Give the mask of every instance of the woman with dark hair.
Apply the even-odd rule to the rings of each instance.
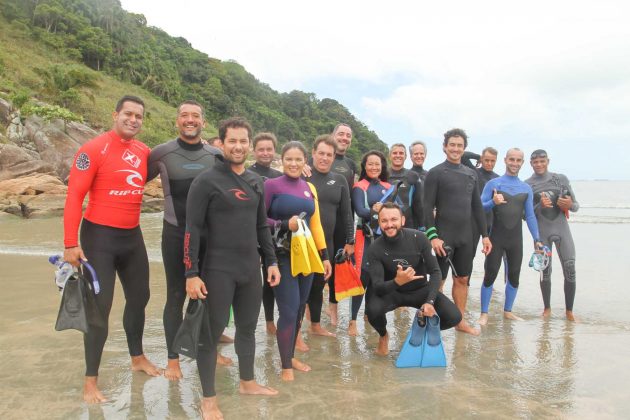
[[[377,216],[384,200],[396,201],[395,194],[387,180],[389,175],[386,157],[381,151],[371,150],[364,155],[361,161],[361,170],[358,182],[354,184],[351,196],[353,208],[358,217],[355,244],[355,260],[357,269],[361,275],[361,279],[367,291],[369,280],[367,269],[362,267],[363,257],[368,247],[378,234],[378,223]],[[351,318],[348,329],[349,336],[357,336],[356,319],[363,300],[363,295],[352,297]]]
[[[313,273],[292,276],[290,251],[291,233],[298,231],[299,215],[305,213],[304,220],[310,228],[315,243],[323,263],[326,280],[330,275],[332,270],[327,251],[326,243],[320,220],[318,205],[315,189],[312,185],[301,178],[302,171],[306,162],[306,150],[300,142],[292,141],[284,145],[281,152],[283,176],[265,181],[265,200],[269,224],[274,238],[286,237],[285,246],[277,246],[276,250],[282,281],[279,285],[273,288],[279,312],[276,335],[282,364],[282,379],[289,381],[294,379],[294,369],[306,372],[312,368],[294,357],[296,338],[299,331],[313,280]]]

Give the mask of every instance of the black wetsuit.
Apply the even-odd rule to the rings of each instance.
[[[367,255],[371,284],[368,290],[369,296],[366,305],[366,312],[369,322],[382,337],[386,335],[386,313],[399,307],[406,306],[419,308],[427,302],[432,303],[440,318],[440,325],[441,329],[451,328],[461,321],[462,316],[456,305],[444,295],[438,291],[441,281],[441,273],[437,260],[433,254],[431,244],[424,234],[415,230],[403,228],[395,237],[391,238],[384,235],[378,238],[370,245]],[[403,269],[413,267],[417,275],[425,277],[399,286],[394,282],[399,264]]]
[[[329,256],[334,256],[337,251],[334,245],[334,233],[338,224],[343,228],[345,233],[344,244],[354,243],[354,224],[351,206],[350,194],[344,177],[337,173],[329,172],[324,174],[318,171],[313,167],[311,177],[306,179],[315,186],[317,192],[320,218],[326,241]],[[325,284],[324,275],[320,273],[315,273],[308,301],[311,319],[311,323],[320,323],[321,310],[323,302],[322,293]],[[334,299],[334,263],[333,265],[333,273],[329,279],[329,288]],[[345,215],[342,219],[338,219],[337,214]]]
[[[466,277],[471,275],[474,254],[473,243],[473,217],[481,228],[482,235],[487,237],[487,230],[485,217],[478,190],[477,175],[475,171],[461,164],[456,164],[446,161],[429,170],[425,181],[424,208],[426,232],[429,240],[439,237],[445,244],[453,248],[452,262],[459,277]],[[438,261],[442,272],[443,280],[447,277],[449,265],[446,257],[439,257]],[[434,208],[436,212],[434,217]]]
[[[403,211],[405,218],[405,227],[413,229],[419,229],[424,225],[423,210],[423,186],[418,174],[411,170],[404,168],[398,171],[392,169],[388,181],[392,186],[398,182],[402,182],[398,188],[398,196],[403,206]]]
[[[228,321],[231,304],[233,308],[236,329],[235,338],[235,348],[239,361],[239,370],[241,381],[254,380],[255,330],[261,305],[262,285],[258,245],[263,250],[266,264],[275,264],[276,260],[265,210],[262,178],[250,171],[245,171],[240,175],[235,174],[228,163],[218,156],[215,166],[193,180],[187,202],[187,216],[184,246],[184,261],[186,268],[186,278],[200,276],[207,287],[208,314],[211,334],[211,346],[199,348],[197,361],[204,397],[215,396],[214,377],[216,365],[216,345]],[[202,270],[199,265],[200,255],[200,239],[205,229],[207,244]]]
[[[191,183],[196,176],[214,165],[216,155],[221,154],[220,149],[200,143],[190,144],[178,138],[169,142],[158,145],[151,151],[148,167],[148,180],[160,174],[164,195],[164,216],[161,247],[162,251],[162,257],[165,270],[167,287],[166,301],[163,313],[163,319],[169,359],[178,359],[178,354],[172,351],[172,344],[176,334],[182,322],[182,311],[186,296],[183,257],[183,244],[186,220],[186,202]],[[205,237],[200,244],[205,250]]]
[[[478,188],[481,194],[482,193],[487,182],[500,176],[493,171],[487,171],[482,168],[475,168],[478,176]],[[473,248],[475,255],[481,235],[480,234],[479,229],[476,223],[473,218]],[[486,219],[486,223],[488,232],[490,232],[492,224],[493,216],[493,212],[485,212]]]
[[[267,281],[263,281],[262,301],[264,310],[265,318],[266,322],[274,322],[274,305],[275,299],[272,287],[271,287]],[[256,163],[247,168],[256,173],[262,177],[263,181],[279,177],[283,175],[283,173],[273,168]],[[267,273],[267,268],[264,264],[264,258],[263,260],[263,273]],[[262,258],[262,251],[261,256]]]
[[[423,168],[423,166],[417,165],[414,164],[411,170],[417,173],[422,181],[424,182],[425,179],[428,172],[428,171]]]

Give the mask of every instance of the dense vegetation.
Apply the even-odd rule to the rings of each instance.
[[[147,26],[145,16],[124,11],[118,0],[0,0],[2,34],[0,52],[0,79],[14,95],[24,95],[24,88],[28,93],[66,108],[85,117],[90,122],[108,123],[93,113],[100,96],[112,85],[111,80],[135,85],[134,91],[149,99],[153,106],[153,124],[143,138],[150,144],[159,143],[172,135],[173,114],[168,124],[162,113],[182,100],[192,98],[205,105],[208,121],[212,124],[232,115],[244,115],[252,122],[256,131],[273,131],[282,142],[293,139],[310,143],[316,135],[328,132],[339,122],[345,122],[352,126],[356,139],[350,153],[355,159],[371,148],[384,150],[385,144],[342,105],[333,99],[318,99],[314,94],[297,91],[279,93],[259,81],[236,62],[218,60],[192,48],[186,39],[172,37],[160,29]],[[19,57],[24,51],[15,48],[15,39],[27,40],[49,56],[44,60],[20,60],[20,66],[30,67],[30,71],[21,71],[18,78],[9,68],[15,69],[16,53]],[[7,65],[10,60],[14,66]]]

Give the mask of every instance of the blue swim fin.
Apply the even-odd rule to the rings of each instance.
[[[424,315],[423,317],[419,310],[413,318],[410,330],[396,361],[395,366],[399,368],[410,367],[420,367],[421,365],[423,350],[425,342],[426,323]]]
[[[436,315],[427,319],[426,324],[426,333],[425,342],[421,363],[421,367],[446,367],[447,364],[442,342],[440,328],[440,317]]]

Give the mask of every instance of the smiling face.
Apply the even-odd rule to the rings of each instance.
[[[330,145],[323,142],[320,142],[317,146],[317,148],[312,151],[313,165],[315,169],[321,173],[327,173],[330,171],[332,164],[334,160],[335,152],[334,147]]]
[[[414,165],[418,166],[422,166],[424,163],[426,156],[426,152],[425,147],[421,144],[417,144],[412,147],[411,159]]]
[[[120,111],[114,112],[113,115],[114,124],[113,129],[120,137],[126,140],[129,140],[133,138],[140,132],[143,122],[144,108],[142,105],[132,101],[125,101],[122,105]]]
[[[521,150],[509,149],[504,160],[506,165],[506,173],[511,176],[518,176],[520,170],[524,162],[524,154]]]
[[[406,151],[405,147],[400,146],[396,146],[391,149],[390,155],[390,160],[392,167],[392,169],[397,171],[402,169],[404,165],[406,158]]]
[[[227,128],[225,138],[223,142],[223,152],[225,160],[236,165],[243,165],[247,158],[250,147],[250,140],[247,128],[241,127],[236,128],[234,127]]]
[[[201,108],[199,106],[192,104],[182,104],[179,109],[176,124],[179,130],[179,138],[189,143],[197,143],[201,141],[200,133],[205,126],[205,122],[203,116]]]
[[[530,162],[532,167],[534,171],[537,175],[542,175],[546,173],[548,169],[549,159],[546,157],[538,157],[536,158],[531,160]]]
[[[461,158],[464,152],[465,148],[465,142],[463,138],[459,136],[453,136],[448,139],[445,146],[442,147],[447,157],[447,160],[452,163],[461,163]]]
[[[301,176],[306,160],[304,153],[300,149],[296,148],[287,149],[282,157],[283,170],[284,174],[292,178],[298,178]]]
[[[343,125],[339,125],[333,134],[333,138],[337,144],[337,153],[344,156],[348,148],[350,148],[352,141],[352,130],[349,126]]]
[[[275,155],[275,149],[274,144],[272,140],[263,140],[265,139],[257,141],[254,151],[254,157],[257,164],[267,167],[271,165]]]
[[[405,219],[401,212],[399,208],[384,208],[380,210],[378,215],[379,225],[383,234],[390,238],[395,236],[402,228],[405,222]]]
[[[376,179],[380,176],[382,169],[382,163],[380,157],[376,155],[368,155],[365,166],[365,171],[368,178],[372,179]]]

